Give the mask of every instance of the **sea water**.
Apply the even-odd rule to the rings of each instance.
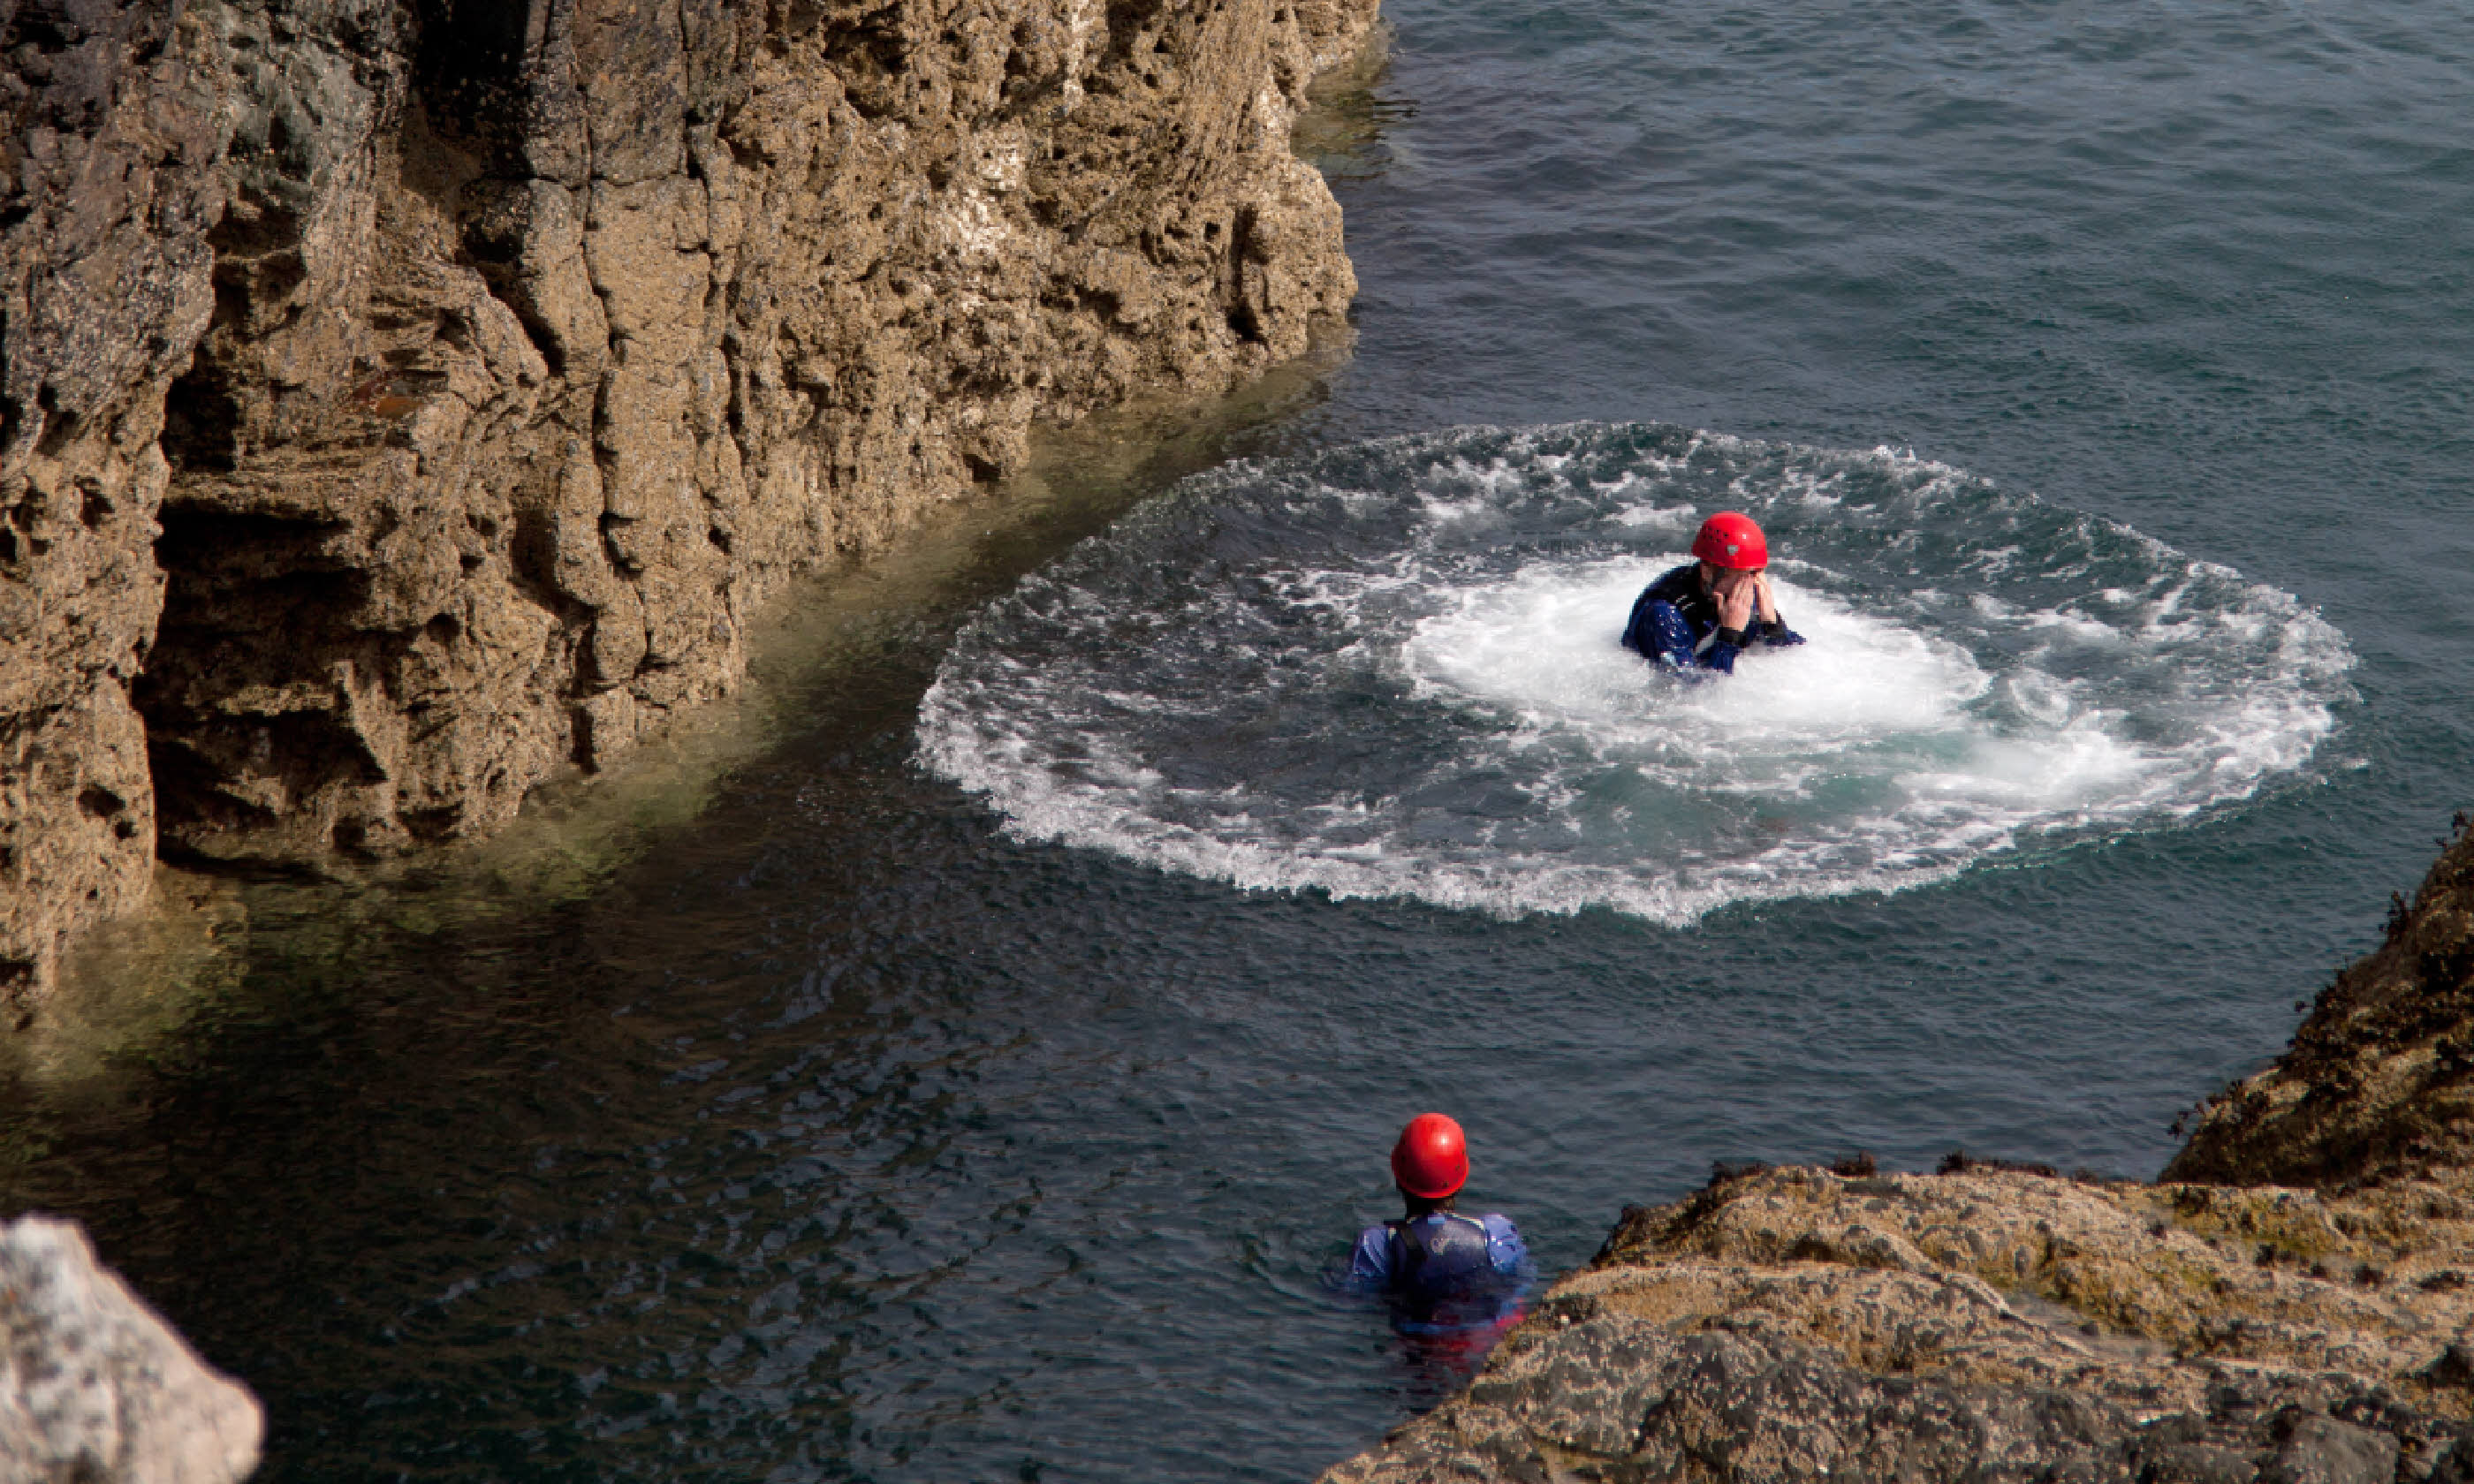
[[[963,629],[920,707],[922,758],[1002,812],[1016,839],[1062,841],[1249,888],[1311,889],[1332,898],[1396,896],[1505,917],[1602,907],[1675,926],[1734,902],[1896,890],[1946,879],[1990,857],[2186,819],[2297,774],[2332,729],[2354,658],[2339,631],[2289,595],[2117,526],[1888,450],[1837,455],[1674,429],[1580,426],[1426,435],[1201,476],[1035,575]],[[1775,591],[1807,644],[1753,651],[1729,678],[1660,672],[1618,642],[1644,579],[1681,562],[1700,519],[1725,506],[1753,514],[1779,546]]]
[[[1141,503],[1027,508],[923,546],[925,578],[855,578],[820,659],[773,692],[778,739],[571,869],[351,891],[229,885],[205,971],[128,976],[156,1032],[12,1087],[8,1200],[79,1214],[142,1290],[269,1403],[271,1480],[1298,1479],[1370,1443],[1457,1374],[1316,1281],[1360,1225],[1393,1210],[1382,1155],[1404,1116],[1443,1108],[1471,1130],[1474,1206],[1513,1214],[1549,1273],[1586,1261],[1623,1204],[1678,1196],[1716,1159],[1876,1157],[1924,1167],[1953,1147],[2145,1176],[2171,1153],[2174,1113],[2279,1049],[2302,999],[2367,944],[2464,799],[2474,663],[2474,150],[2463,137],[2474,17],[2430,4],[1392,2],[1391,70],[1304,137],[1337,183],[1362,284],[1353,354],[1312,401],[1230,445],[1240,461]],[[1702,685],[1653,673],[1613,645],[1631,597],[1725,507],[1770,524],[1785,616],[1813,641]]]

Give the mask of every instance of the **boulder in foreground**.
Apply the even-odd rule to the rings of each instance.
[[[74,1223],[29,1215],[0,1226],[0,1479],[12,1484],[224,1484],[246,1477],[256,1466],[263,1426],[259,1407],[244,1387],[206,1366],[172,1328],[100,1263],[82,1231]]]

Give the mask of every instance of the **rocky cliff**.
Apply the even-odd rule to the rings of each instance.
[[[1213,390],[1305,348],[1310,323],[1343,312],[1354,289],[1331,196],[1287,144],[1307,80],[1355,48],[1373,18],[1370,0],[0,0],[0,990],[38,984],[64,934],[142,896],[154,855],[280,867],[386,854],[492,828],[551,772],[603,762],[671,712],[726,690],[740,673],[749,615],[786,576],[829,555],[871,547],[922,507],[1018,467],[1034,419],[1067,420],[1152,385]]]
[[[1937,1175],[1880,1175],[1862,1165],[1728,1171],[1686,1202],[1628,1210],[1591,1267],[1554,1287],[1464,1394],[1324,1477],[1333,1484],[1396,1480],[1892,1479],[2389,1482],[2474,1480],[2474,833],[2460,833],[2411,904],[2399,900],[2386,944],[2326,990],[2280,1064],[2207,1103],[2193,1139],[2155,1185],[1951,1160]]]

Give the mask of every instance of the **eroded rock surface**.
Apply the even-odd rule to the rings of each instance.
[[[22,983],[40,975],[61,934],[141,893],[156,836],[174,856],[296,866],[489,830],[554,769],[602,763],[667,715],[734,683],[752,610],[791,571],[882,540],[924,505],[1017,468],[1034,418],[1067,419],[1159,384],[1210,391],[1294,354],[1354,293],[1334,202],[1287,139],[1309,79],[1357,47],[1372,0],[28,0],[0,13],[10,82],[0,312],[0,963]]]
[[[175,1332],[98,1262],[83,1233],[72,1223],[32,1215],[0,1225],[0,1476],[16,1484],[226,1484],[246,1477],[256,1465],[263,1425],[258,1406],[243,1387],[205,1366]]]
[[[1931,1176],[1789,1167],[1730,1174],[1670,1207],[1630,1209],[1590,1268],[1554,1287],[1465,1393],[1325,1477],[1334,1484],[1419,1479],[2010,1479],[2460,1481],[2474,1475],[2474,1176],[2462,1156],[2470,1129],[2444,1048],[2474,1033],[2464,944],[2474,835],[2450,848],[2381,949],[2339,977],[2278,1066],[2215,1101],[2165,1184],[2140,1185],[1956,1161]],[[2242,1184],[2268,1173],[2309,1185]]]
[[[150,551],[169,468],[158,443],[165,398],[215,306],[206,231],[221,208],[220,129],[211,93],[193,85],[177,51],[168,7],[16,4],[0,16],[0,1010],[44,975],[61,936],[124,907],[144,894],[154,851],[153,800],[142,725],[130,698],[163,604],[163,580]]]

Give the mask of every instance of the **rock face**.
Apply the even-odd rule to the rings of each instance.
[[[1305,348],[1311,323],[1343,312],[1353,291],[1335,203],[1286,142],[1307,81],[1358,45],[1372,0],[26,0],[0,11],[9,101],[0,324],[0,971],[32,983],[63,933],[142,893],[153,850],[209,861],[308,865],[489,830],[554,769],[602,763],[671,711],[722,692],[740,676],[750,611],[788,575],[831,554],[872,546],[925,505],[1018,467],[1034,419],[1069,419],[1152,385],[1213,390]]]
[[[2009,1479],[2462,1481],[2474,1472],[2474,1177],[2461,1077],[2445,1050],[2474,1033],[2468,913],[2474,836],[2452,846],[2381,949],[2338,978],[2279,1066],[2216,1099],[2166,1182],[2151,1185],[1953,1161],[1936,1176],[1799,1168],[1728,1172],[1684,1203],[1629,1210],[1591,1267],[1553,1288],[1465,1393],[1324,1477],[1334,1484],[1417,1479]]]
[[[40,974],[60,935],[121,908],[143,893],[154,854],[154,815],[143,727],[130,696],[156,629],[165,584],[150,551],[169,469],[158,442],[166,395],[214,311],[206,230],[222,207],[214,99],[191,84],[163,8],[19,4],[0,12],[1,71],[0,203],[0,1000],[21,993]]]
[[[175,1333],[97,1261],[82,1232],[73,1224],[31,1215],[0,1226],[0,1477],[22,1484],[225,1484],[246,1477],[256,1465],[263,1425],[258,1406],[243,1387],[206,1368]]]

